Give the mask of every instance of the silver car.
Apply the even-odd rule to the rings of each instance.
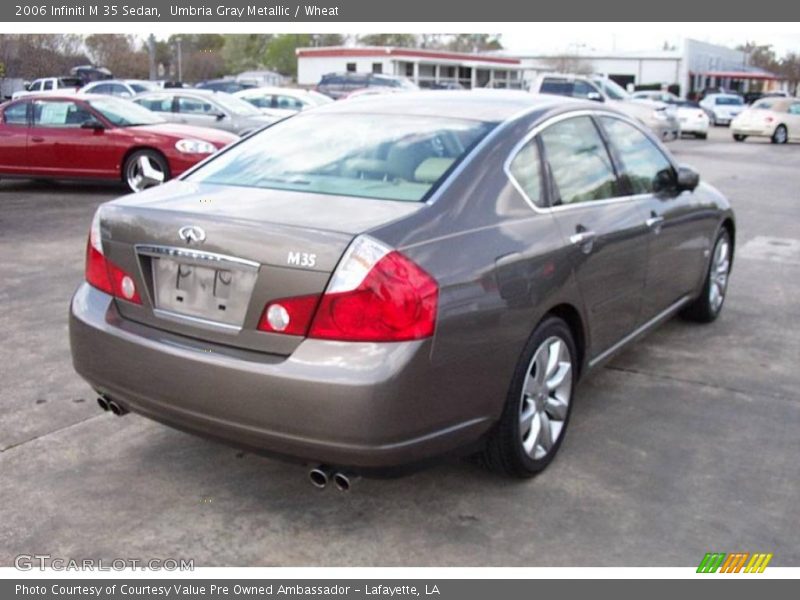
[[[135,96],[132,100],[138,104],[158,114],[170,122],[220,129],[243,136],[272,123],[281,118],[277,115],[268,115],[263,113],[249,103],[224,92],[182,88],[148,92]]]

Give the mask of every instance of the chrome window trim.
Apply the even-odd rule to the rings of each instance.
[[[140,245],[135,245],[135,250],[137,254],[147,256],[177,258],[195,262],[201,265],[211,263],[223,266],[228,266],[234,268],[242,268],[256,270],[260,269],[260,263],[246,259],[220,254],[185,248],[157,245]]]
[[[652,197],[651,193],[642,193],[563,205],[539,207],[534,203],[513,175],[510,168],[513,161],[522,149],[546,128],[567,119],[584,116],[595,117],[605,117],[616,118],[633,126],[644,134],[652,141],[652,137],[638,124],[626,116],[601,110],[582,109],[567,112],[554,116],[537,125],[532,129],[513,147],[504,163],[503,169],[512,186],[517,190],[534,212],[542,214],[550,214],[574,209],[580,207],[599,206],[637,200]],[[674,163],[665,155],[668,161],[675,167]]]

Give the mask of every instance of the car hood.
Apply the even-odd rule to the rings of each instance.
[[[212,143],[218,147],[222,147],[239,139],[236,135],[220,130],[203,127],[169,123],[158,123],[160,124],[136,126],[132,129],[139,133],[145,133],[154,135],[171,137],[176,140],[187,138],[196,139]]]

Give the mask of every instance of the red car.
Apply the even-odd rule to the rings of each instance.
[[[156,114],[127,100],[106,96],[88,95],[53,95],[27,96],[0,106],[0,176],[64,179],[98,179],[124,181],[132,191],[139,191],[161,183],[180,174],[219,149],[238,139],[236,135],[219,130],[168,123]]]

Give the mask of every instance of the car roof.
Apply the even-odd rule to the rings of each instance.
[[[540,95],[522,91],[502,90],[442,90],[440,91],[417,91],[369,96],[364,96],[356,100],[345,100],[316,107],[313,113],[320,114],[327,112],[340,113],[365,113],[428,116],[444,118],[456,118],[492,122],[499,122],[507,120],[525,111],[532,111],[536,109],[546,110],[564,105],[586,106],[583,101],[556,95]]]
[[[303,95],[310,95],[309,91],[301,88],[290,88],[275,86],[259,86],[257,87],[244,89],[237,92],[233,95],[244,95],[262,93],[288,94]]]

